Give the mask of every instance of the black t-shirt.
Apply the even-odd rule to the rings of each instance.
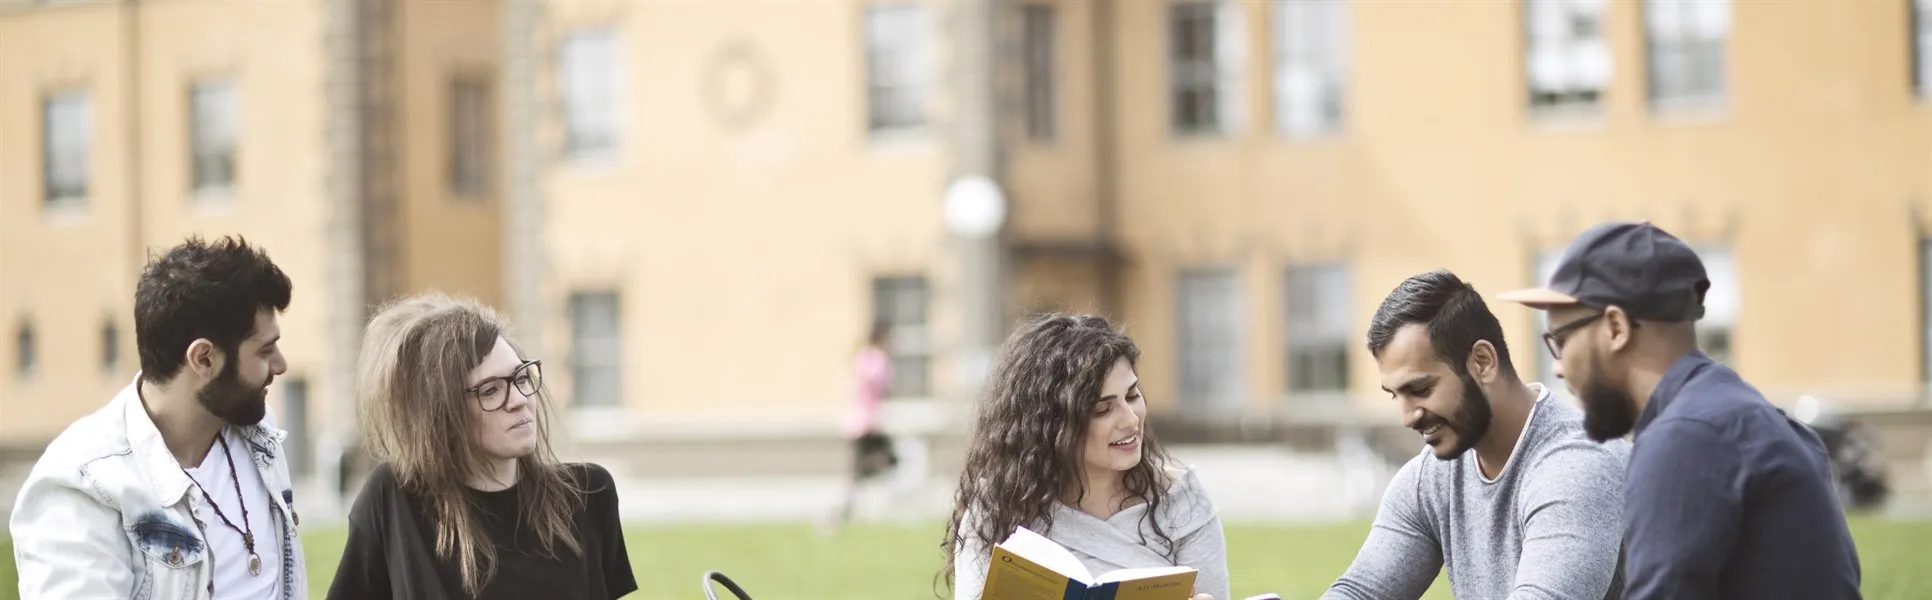
[[[478,600],[543,598],[603,600],[616,599],[637,589],[625,546],[618,511],[618,498],[610,473],[595,464],[566,464],[567,472],[588,490],[583,511],[576,515],[576,534],[585,554],[579,556],[560,543],[554,546],[555,559],[540,556],[532,528],[519,523],[517,487],[497,492],[468,491],[492,543],[498,547],[495,575],[484,587]],[[381,465],[371,474],[350,511],[350,533],[327,597],[331,600],[451,600],[464,598],[461,576],[453,561],[441,560],[435,553],[436,526],[421,502],[403,490],[388,465]]]

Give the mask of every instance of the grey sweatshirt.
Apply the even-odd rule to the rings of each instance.
[[[1370,533],[1351,566],[1322,598],[1326,600],[1410,600],[1420,598],[1446,564],[1454,597],[1493,600],[1619,598],[1621,590],[1620,565],[1623,478],[1631,446],[1623,439],[1600,444],[1588,440],[1582,428],[1582,410],[1551,396],[1540,384],[1530,384],[1539,397],[1515,448],[1495,481],[1482,477],[1473,450],[1452,461],[1439,461],[1428,449],[1408,462],[1391,481]]]
[[[1049,531],[1027,526],[1066,548],[1095,576],[1117,569],[1180,566],[1197,568],[1194,594],[1210,594],[1217,600],[1230,600],[1223,530],[1216,510],[1192,468],[1177,473],[1156,518],[1179,550],[1171,562],[1161,541],[1143,521],[1148,509],[1146,504],[1133,505],[1104,520],[1056,502],[1052,509],[1053,524]],[[991,549],[970,538],[963,541],[955,562],[954,600],[978,600],[984,587]],[[969,532],[973,526],[973,516],[968,514],[965,525]]]

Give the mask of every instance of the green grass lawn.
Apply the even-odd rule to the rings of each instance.
[[[634,527],[627,530],[627,541],[641,590],[628,598],[656,600],[701,599],[700,576],[709,569],[725,572],[760,600],[920,600],[934,598],[934,577],[939,566],[937,526],[860,525],[826,538],[807,525],[706,526]],[[1228,525],[1227,533],[1235,599],[1272,590],[1291,600],[1316,597],[1345,568],[1368,529],[1365,522],[1326,526]],[[1932,521],[1905,522],[1855,517],[1851,522],[1864,565],[1864,596],[1869,600],[1932,598],[1932,570],[1926,567],[1932,548]],[[345,534],[339,530],[311,530],[305,533],[313,599],[325,594]],[[0,599],[17,600],[13,563],[0,561]],[[1426,598],[1450,599],[1443,579]],[[10,542],[0,539],[0,550],[11,557]]]

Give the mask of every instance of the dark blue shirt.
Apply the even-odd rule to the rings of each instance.
[[[1687,598],[1840,600],[1860,598],[1860,564],[1832,480],[1827,456],[1819,437],[1804,425],[1790,419],[1729,368],[1696,351],[1676,361],[1657,386],[1638,421],[1634,448],[1627,470],[1624,512],[1627,544],[1625,598]]]

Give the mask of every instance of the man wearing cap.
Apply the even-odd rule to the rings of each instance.
[[[1624,494],[1626,598],[1860,598],[1860,563],[1831,482],[1827,455],[1818,436],[1787,417],[1733,371],[1698,351],[1693,323],[1703,315],[1703,300],[1710,284],[1700,259],[1684,242],[1648,222],[1612,222],[1590,228],[1570,243],[1546,287],[1500,294],[1498,298],[1547,311],[1546,347],[1559,362],[1557,371],[1585,405],[1585,431],[1598,442],[1635,434]]]

